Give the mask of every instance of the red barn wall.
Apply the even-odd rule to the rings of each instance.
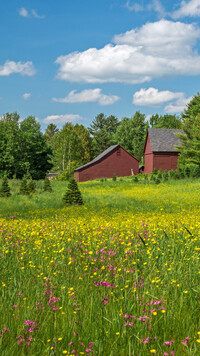
[[[177,169],[178,159],[178,153],[174,152],[176,153],[156,153],[154,154],[153,163],[153,168],[155,168],[158,170],[160,169],[164,171],[165,170],[169,171],[170,170],[172,169],[175,170]]]
[[[145,154],[145,162],[144,173],[146,174],[150,174],[152,172],[153,168],[153,164],[154,158],[153,153],[149,154]]]
[[[139,162],[135,158],[128,154],[125,150],[120,147],[116,150],[106,157],[102,158],[102,160],[97,162],[94,164],[79,171],[74,173],[74,177],[76,180],[83,181],[91,180],[103,177],[106,178],[111,178],[114,174],[119,177],[125,176],[129,176],[133,173],[134,174],[139,174]]]

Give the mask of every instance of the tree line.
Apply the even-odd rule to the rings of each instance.
[[[112,145],[119,144],[132,154],[138,159],[142,159],[146,133],[148,128],[164,128],[183,129],[184,134],[178,134],[181,142],[180,153],[180,164],[193,164],[200,165],[200,94],[198,93],[192,99],[184,111],[180,116],[167,114],[163,115],[154,114],[147,122],[145,115],[138,111],[131,117],[123,117],[120,121],[115,115],[106,116],[102,113],[96,116],[88,128],[83,125],[67,123],[59,130],[55,124],[51,123],[47,126],[45,133],[41,133],[41,127],[34,116],[30,116],[21,121],[18,113],[6,113],[0,120],[0,176],[5,174],[10,178],[15,177],[21,179],[25,174],[29,173],[33,179],[43,179],[48,171],[60,171],[69,174],[77,167],[88,162]]]

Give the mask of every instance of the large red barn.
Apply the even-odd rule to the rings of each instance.
[[[175,147],[176,145],[180,145],[179,139],[174,135],[179,132],[183,133],[182,129],[148,129],[144,150],[144,156],[145,162],[144,173],[148,174],[152,172],[154,168],[164,170],[169,170],[173,169],[173,170],[177,169],[178,157],[178,152]]]
[[[92,180],[100,178],[112,178],[114,174],[118,177],[127,176],[134,174],[139,174],[139,162],[137,158],[136,158],[122,147],[119,145],[113,145],[107,149],[90,162],[74,170],[74,178],[78,181],[85,181]]]

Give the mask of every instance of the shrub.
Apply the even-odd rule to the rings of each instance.
[[[166,169],[163,173],[163,180],[166,181],[168,180],[168,173]]]
[[[114,181],[118,180],[117,179],[116,174],[114,172],[112,179]]]
[[[52,192],[52,189],[50,181],[47,177],[44,179],[44,183],[43,190],[44,191]]]
[[[32,178],[28,181],[27,185],[28,193],[31,194],[35,193],[36,189],[36,185],[35,181],[32,180]]]
[[[10,190],[10,186],[9,188],[7,176],[4,176],[0,190],[0,196],[3,197],[9,197],[11,195]]]
[[[79,189],[77,183],[73,177],[69,183],[67,190],[63,198],[63,202],[66,204],[73,205],[71,204],[83,205],[83,202],[80,190]]]
[[[134,182],[138,182],[138,178],[136,174],[134,177],[133,175],[133,180]]]
[[[27,178],[28,177],[24,176],[21,181],[20,189],[20,193],[23,195],[29,195],[28,184]]]
[[[185,166],[184,173],[185,177],[190,177],[191,172],[191,168],[189,166]]]
[[[200,166],[193,166],[191,170],[191,176],[195,178],[199,178],[200,176]]]
[[[152,172],[153,175],[157,175],[158,171],[155,167]]]
[[[155,179],[155,184],[160,184],[161,182],[160,178],[157,176]]]

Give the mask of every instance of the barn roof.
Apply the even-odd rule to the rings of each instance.
[[[113,145],[108,148],[96,157],[91,161],[86,164],[79,167],[74,170],[75,171],[77,171],[84,168],[88,167],[93,164],[96,163],[113,151],[117,148],[121,147],[122,148],[130,155],[136,159],[137,161],[137,158],[136,158],[122,147],[118,144],[119,145]]]
[[[179,129],[159,129],[154,128],[156,129],[148,129],[148,131],[151,147],[152,152],[177,152],[175,145],[180,145],[180,140],[174,135],[179,132],[183,134],[183,130]]]

